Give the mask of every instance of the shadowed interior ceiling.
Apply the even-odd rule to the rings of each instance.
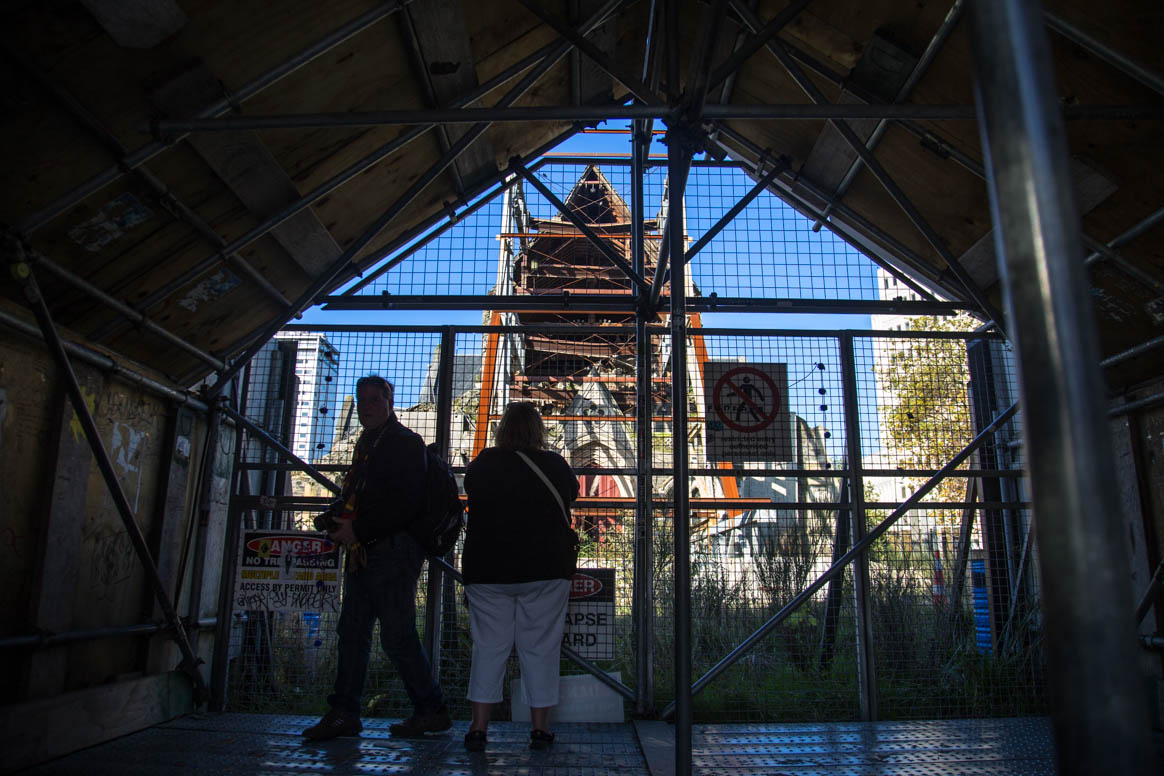
[[[373,263],[394,245],[500,181],[514,156],[529,162],[555,140],[628,104],[647,105],[667,124],[693,127],[709,153],[761,165],[756,178],[781,163],[770,189],[812,218],[824,211],[845,238],[951,298],[1003,308],[974,102],[969,33],[961,1],[840,0],[678,3],[678,61],[668,63],[665,2],[490,0],[211,2],[191,0],[5,2],[2,7],[3,181],[0,210],[9,255],[16,239],[31,263],[55,320],[81,342],[107,349],[185,385],[238,358],[269,331]],[[1047,32],[1066,128],[1086,256],[1102,351],[1107,357],[1164,335],[1164,122],[1164,11],[1158,0],[1046,3]],[[883,127],[867,116],[839,128],[818,113],[788,119],[817,100],[854,116],[864,106],[900,106]],[[1113,391],[1160,376],[1157,358],[1129,359],[1106,372]],[[475,122],[465,108],[544,108],[492,122]],[[7,314],[24,317],[21,287],[10,280],[3,285]],[[853,138],[869,144],[876,169],[853,167]]]

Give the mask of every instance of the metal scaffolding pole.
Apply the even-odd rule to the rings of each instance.
[[[442,330],[436,386],[437,399],[436,418],[436,449],[441,458],[447,460],[449,451],[452,411],[454,355],[456,335],[452,327],[446,327]],[[442,612],[444,601],[444,573],[441,565],[429,562],[428,567],[425,608],[424,645],[429,655],[433,678],[439,682],[442,639]],[[452,549],[445,559],[452,562]]]
[[[761,193],[767,189],[778,175],[789,170],[788,165],[782,161],[777,161],[769,172],[761,177],[755,184],[751,190],[747,193],[696,241],[686,252],[684,256],[684,264],[688,263],[712,240],[730,223]]]
[[[840,337],[840,355],[843,379],[843,385],[847,467],[849,474],[850,515],[852,541],[859,545],[867,534],[865,511],[860,428],[860,410],[857,397],[857,382],[853,335],[847,332]],[[855,598],[856,636],[859,704],[862,720],[868,722],[877,720],[877,690],[873,648],[872,612],[868,555],[863,552],[856,556],[853,571]]]
[[[209,119],[165,119],[143,128],[169,135],[213,132],[356,128],[402,125],[429,125],[558,121],[593,123],[606,120],[679,119],[679,109],[663,104],[629,105],[611,103],[604,105],[578,106],[499,106],[480,108],[452,108],[238,116]],[[861,119],[888,120],[966,121],[975,118],[973,105],[949,104],[888,104],[870,103],[824,104],[732,104],[703,106],[703,116],[710,120],[749,120],[782,121],[820,120],[844,121]],[[1081,105],[1064,107],[1061,112],[1066,120],[1149,120],[1164,117],[1164,105],[1138,104],[1134,105]],[[768,43],[774,48],[782,44]]]
[[[410,247],[407,253],[385,260],[389,256],[435,224],[449,213],[455,212],[455,208],[467,205],[480,194],[484,198],[458,215],[448,217],[458,221],[487,204],[489,199],[504,191],[511,185],[512,174],[505,169],[480,182],[465,195],[449,205],[449,210],[441,211],[402,233],[392,240],[369,251],[367,255],[378,257],[370,260],[366,259],[357,266],[357,272],[361,273],[380,262],[373,271],[371,277],[381,276],[408,258],[425,243],[418,243]],[[545,159],[538,159],[546,150],[559,144],[575,134],[578,128],[574,126],[548,141],[525,158],[537,160],[527,166],[532,171],[536,171],[545,163]],[[357,288],[353,287],[344,291],[340,296],[353,295]],[[489,188],[496,185],[495,189],[487,195],[482,194]]]
[[[818,208],[798,197],[788,188],[783,187],[776,195],[802,214],[824,222],[833,233],[859,250],[886,271],[917,293],[923,299],[934,300],[934,295],[893,265],[857,246],[847,224],[832,220],[824,221]],[[940,277],[936,271],[928,266],[922,258],[873,224],[860,216],[842,203],[834,203],[834,210],[842,215],[845,219],[860,227],[867,234],[891,249],[894,255],[910,264],[912,269],[936,282]],[[751,167],[753,177],[759,174],[760,164],[767,156],[767,152],[728,126],[717,124],[714,129],[717,135],[722,134],[754,154],[759,161]],[[823,201],[828,199],[827,192],[809,179],[800,174],[796,182]],[[723,151],[729,151],[721,141],[715,141]]]
[[[731,56],[712,73],[709,80],[709,88],[713,88],[726,79],[736,74],[741,65],[774,37],[803,10],[810,4],[811,0],[796,0],[783,9],[760,29],[751,31],[751,37],[743,41],[734,51]]]
[[[510,178],[479,197],[477,201],[458,214],[450,208],[445,223],[435,227],[414,243],[408,246],[407,251],[387,261],[363,277],[360,281],[343,291],[339,296],[350,296],[358,293],[395,266],[435,240],[460,223],[466,218],[492,202],[494,198],[506,191],[514,183]],[[403,245],[432,225],[426,221],[419,228],[415,227],[394,240],[394,244]],[[378,251],[390,256],[398,247],[391,247]],[[530,166],[530,170],[536,170],[540,166],[540,162]],[[438,213],[436,219],[444,218],[446,213]]]
[[[1105,369],[1147,353],[1164,346],[1164,335],[1160,335],[1152,339],[1109,357],[1101,362],[1100,366]]]
[[[692,772],[691,622],[691,584],[688,462],[688,389],[686,347],[687,326],[685,264],[681,261],[673,261],[670,280],[670,328],[673,473],[674,582],[675,675],[676,701],[675,748],[676,775],[684,776]],[[695,139],[687,129],[669,128],[667,133],[669,197],[668,223],[672,226],[669,232],[671,256],[681,257],[684,253],[684,193],[691,159],[696,148]]]
[[[36,264],[50,271],[53,275],[85,293],[129,319],[132,323],[146,331],[159,337],[168,343],[184,351],[218,371],[226,367],[223,361],[202,350],[155,323],[144,315],[114,298],[92,284],[61,266],[42,256],[36,256],[34,260]]]
[[[230,503],[228,507],[220,577],[217,616],[211,674],[210,710],[220,712],[225,710],[227,699],[229,644],[233,621],[233,598],[242,530],[242,510],[239,494],[240,485],[246,476],[239,465],[244,448],[243,425],[235,423],[235,445],[231,478],[232,483]],[[238,390],[234,392],[236,407],[230,409],[240,415],[245,414],[249,380],[249,366]]]
[[[186,406],[202,414],[208,413],[208,405],[189,393],[184,392],[122,366],[111,358],[74,343],[66,341],[62,343],[67,353],[74,358],[94,366],[113,377],[140,388],[162,398],[175,403],[179,407]],[[36,327],[6,312],[0,311],[0,323],[31,337],[43,339],[43,333]]]
[[[609,313],[634,314],[636,307],[633,298],[626,295],[567,293],[501,296],[477,295],[461,295],[442,297],[430,295],[387,295],[331,296],[324,300],[327,310],[450,309],[509,311],[557,311],[565,308],[574,311],[600,311]],[[711,295],[707,297],[692,297],[687,304],[688,310],[694,312],[767,312],[791,314],[805,313],[950,315],[962,310],[976,310],[974,306],[963,302],[885,301],[796,299],[758,300],[748,297],[722,297]],[[668,282],[665,275],[661,283]],[[653,311],[658,305],[651,305]]]
[[[121,486],[94,419],[84,399],[81,388],[39,288],[30,265],[22,260],[22,248],[16,238],[10,238],[13,250],[11,267],[13,274],[22,286],[44,336],[47,348],[58,369],[78,421],[89,444],[95,460],[137,555],[146,572],[167,624],[182,655],[181,669],[192,680],[195,704],[203,703],[207,695],[207,687],[198,668],[199,662],[151,554],[146,540],[135,518],[133,510]]]
[[[1120,52],[1102,43],[1071,24],[1060,16],[1048,11],[1043,14],[1046,25],[1057,33],[1118,69],[1159,94],[1164,95],[1164,79],[1158,74],[1141,65]]]
[[[636,480],[633,613],[636,675],[636,715],[649,715],[654,709],[654,624],[653,543],[654,513],[651,501],[653,486],[653,440],[652,431],[653,393],[652,389],[653,359],[652,339],[647,327],[649,318],[654,317],[647,304],[649,292],[635,287],[634,297],[637,304],[635,320],[636,366],[636,437],[637,455]],[[644,203],[644,158],[649,150],[650,137],[643,122],[635,122],[632,147],[631,197],[632,235],[632,267],[639,274],[645,276]]]
[[[925,73],[959,22],[964,10],[964,0],[955,0],[942,23],[933,36],[905,82],[896,93],[893,102],[898,105],[906,99]],[[859,157],[853,161],[835,190],[832,199],[821,212],[821,219],[813,223],[813,231],[819,230],[834,208],[834,202],[841,200],[864,165]],[[883,119],[877,124],[864,146],[871,151],[879,144],[889,125],[889,121]]]
[[[574,29],[543,9],[536,0],[519,0],[531,13],[557,32],[559,36],[571,43],[573,47],[585,55],[596,65],[611,77],[624,85],[638,100],[647,105],[662,105],[661,101],[649,87],[633,74],[622,71],[617,62]]]
[[[1126,551],[1112,505],[1118,503],[1098,364],[1099,354],[1080,247],[1064,129],[1058,116],[1049,50],[1038,5],[1020,0],[976,0],[970,14],[976,95],[1000,269],[1006,290],[1018,358],[1031,486],[1036,513],[1049,672],[1050,708],[1060,774],[1158,774],[1150,741],[1143,677],[1138,672]]]
[[[684,95],[683,103],[684,121],[690,125],[701,121],[706,103],[711,68],[722,22],[725,14],[725,0],[711,0],[704,9],[702,39],[697,51],[697,60],[694,65]]]
[[[187,518],[193,524],[194,536],[189,595],[187,609],[187,621],[197,621],[201,616],[204,580],[204,567],[209,539],[209,529],[213,498],[215,473],[215,459],[218,453],[220,435],[222,431],[223,416],[220,403],[211,406],[207,419],[202,460],[202,470],[199,474],[198,488],[194,508]],[[185,557],[183,557],[181,573],[177,577],[178,588],[174,595],[176,601],[180,599],[180,592],[185,570]],[[192,646],[197,654],[200,633],[195,632]]]

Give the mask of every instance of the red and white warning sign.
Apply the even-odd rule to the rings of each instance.
[[[705,399],[707,411],[707,452],[709,460],[733,462],[754,461],[785,462],[793,460],[794,449],[787,393],[787,366],[783,363],[742,364],[727,362],[706,362],[704,373]]]

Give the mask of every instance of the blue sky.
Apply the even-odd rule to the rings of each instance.
[[[765,192],[689,264],[693,279],[704,295],[714,291],[722,297],[739,296],[839,299],[875,298],[873,263],[823,228],[814,234],[808,221]],[[496,266],[500,198],[415,254],[367,289],[373,293],[484,293],[492,284]],[[693,170],[688,186],[687,231],[692,239],[699,237],[752,186],[752,181],[740,172],[703,169]],[[479,325],[481,311],[326,311],[311,307],[297,323],[319,324]],[[869,315],[749,314],[704,314],[704,327],[783,329],[868,329]],[[629,134],[579,134],[558,147],[554,152],[578,155],[629,153]],[[565,196],[581,168],[547,164],[540,176],[559,197]],[[666,168],[649,171],[646,186],[646,214],[649,219],[657,210]],[[603,170],[629,202],[628,172],[612,164]],[[527,186],[527,202],[536,216],[552,216],[549,205]],[[665,155],[667,149],[657,138],[651,154]]]
[[[701,294],[761,298],[876,299],[875,265],[826,229],[813,232],[811,223],[768,193],[763,193],[693,260],[688,269]],[[790,408],[814,426],[842,429],[839,357],[835,338],[810,336],[813,330],[870,329],[869,315],[763,314],[709,313],[702,316],[703,328],[800,330],[804,337],[705,337],[710,359],[787,364]],[[501,224],[500,196],[371,284],[363,294],[485,294],[495,284]],[[395,335],[373,342],[362,335],[331,335],[348,360],[342,386],[380,362],[397,385],[403,405],[416,402],[439,335]],[[697,239],[751,188],[754,182],[740,171],[696,167],[689,178],[686,214],[688,238]],[[321,327],[338,324],[416,325],[481,325],[482,311],[325,311],[312,307],[297,322]],[[557,147],[555,154],[626,154],[630,148],[628,134],[582,134]],[[566,197],[584,167],[559,163],[544,165],[537,174],[561,199]],[[666,172],[664,166],[649,169],[645,181],[645,216],[652,219],[658,210]],[[629,168],[598,161],[605,175],[629,203]],[[526,201],[534,217],[556,217],[554,207],[527,185]],[[457,353],[480,352],[480,335],[459,335]],[[879,443],[875,422],[862,445],[871,450]],[[870,372],[860,390],[866,395],[876,395]],[[867,372],[868,355],[858,352],[858,373]],[[666,146],[656,140],[651,154],[666,155]]]

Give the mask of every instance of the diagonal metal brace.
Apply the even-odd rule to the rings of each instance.
[[[600,237],[539,179],[528,170],[517,156],[510,161],[509,169],[529,182],[537,191],[557,208],[565,218],[569,221],[612,263],[624,272],[638,287],[643,294],[649,292],[649,285],[609,244]]]
[[[900,187],[846,122],[842,120],[829,119],[833,126],[904,213],[944,262],[971,298],[985,315],[989,316],[1001,332],[1007,324],[1003,316],[947,247],[944,241],[912,203]],[[792,54],[778,41],[767,42],[768,48],[776,57],[793,80],[816,105],[828,104],[827,98],[796,62]],[[749,29],[759,28],[759,18],[738,0],[728,0]]]
[[[622,72],[616,62],[587,39],[584,35],[545,10],[536,0],[519,0],[526,8],[576,49],[584,54],[602,70],[625,86],[638,100],[647,105],[662,105],[661,101],[650,87],[631,73]]]
[[[779,174],[789,170],[787,163],[781,160],[774,165],[772,169],[757,182],[750,191],[746,194],[693,244],[686,252],[684,262],[689,263],[699,251],[703,248],[713,239],[761,193],[768,187]]]
[[[812,583],[790,601],[758,629],[691,686],[691,691],[694,696],[748,652],[805,603],[822,587],[862,553],[904,515],[911,510],[932,490],[990,438],[999,428],[1011,419],[1018,410],[1018,403],[1014,402],[999,415],[943,467],[925,482],[904,502],[826,570]],[[665,719],[674,713],[676,703],[672,702],[662,711],[661,718]]]
[[[342,489],[325,475],[310,464],[302,459],[272,436],[267,431],[228,406],[223,405],[220,410],[244,428],[261,442],[288,460],[300,467],[304,472],[333,493],[338,495]]]
[[[25,295],[39,324],[50,354],[59,369],[72,405],[89,444],[96,462],[140,561],[146,570],[167,624],[182,655],[180,669],[188,675],[193,684],[194,702],[198,706],[208,698],[208,689],[197,666],[202,662],[194,652],[182,623],[168,593],[126,496],[122,489],[93,417],[86,404],[77,379],[30,266],[24,259],[23,246],[14,238],[7,238],[6,253],[10,253],[14,260],[11,265],[12,274],[24,288]]]

